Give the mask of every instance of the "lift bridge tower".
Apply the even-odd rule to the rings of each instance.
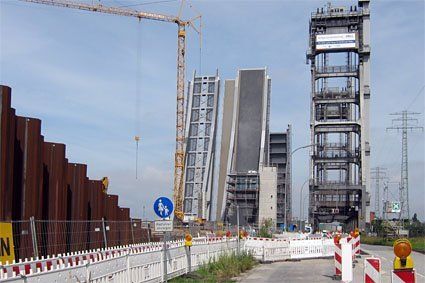
[[[362,230],[366,228],[370,215],[369,209],[370,201],[370,174],[369,115],[370,93],[370,19],[369,0],[360,0],[356,6],[344,7],[334,7],[329,3],[326,7],[317,9],[311,16],[309,30],[309,47],[307,53],[307,60],[311,67],[311,144],[314,145],[310,153],[310,193],[309,220],[317,230],[321,223],[338,222],[344,224],[346,230],[358,227]]]

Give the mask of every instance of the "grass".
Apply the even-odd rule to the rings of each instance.
[[[170,280],[170,282],[177,283],[204,282],[222,282],[220,283],[235,282],[231,279],[248,270],[252,269],[257,263],[251,254],[244,252],[242,252],[238,255],[235,253],[220,256],[216,261],[210,261],[202,266],[196,271],[186,275]]]
[[[394,240],[394,239],[385,238],[379,237],[375,237],[361,236],[361,243],[368,244],[376,245],[393,246]],[[425,253],[425,237],[417,237],[413,238],[409,238],[409,240],[412,245],[412,249],[415,251]]]

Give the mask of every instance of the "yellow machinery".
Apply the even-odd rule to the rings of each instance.
[[[101,181],[102,181],[103,189],[103,193],[107,193],[109,185],[109,181],[108,177],[103,177]]]
[[[202,16],[199,15],[189,20],[183,20],[178,16],[173,16],[155,13],[145,12],[130,9],[122,7],[117,7],[107,6],[100,4],[92,4],[94,5],[68,0],[19,0],[21,1],[54,6],[103,13],[138,18],[139,20],[144,19],[166,22],[177,24],[178,28],[177,37],[178,41],[177,64],[177,93],[176,126],[176,142],[174,166],[174,187],[173,194],[175,209],[175,214],[178,219],[183,220],[183,186],[184,164],[185,155],[184,140],[185,128],[184,115],[185,65],[186,43],[186,27],[190,25],[196,32],[200,33],[200,29],[195,26],[196,19],[200,21]]]

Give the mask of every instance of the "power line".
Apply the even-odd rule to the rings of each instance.
[[[419,91],[415,97],[411,102],[407,108],[405,109],[407,110],[413,105],[416,100],[420,95],[425,88],[425,85],[423,85],[421,89]]]
[[[401,173],[400,198],[401,206],[402,210],[400,214],[400,219],[410,219],[409,197],[408,184],[408,131],[422,130],[423,132],[423,127],[417,126],[418,120],[411,117],[420,113],[404,110],[396,113],[392,113],[389,115],[398,116],[398,118],[392,119],[392,127],[387,127],[387,131],[396,130],[402,133],[402,152]]]

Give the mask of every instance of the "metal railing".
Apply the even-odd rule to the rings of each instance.
[[[275,239],[248,238],[244,243],[244,249],[252,253],[256,259],[265,262],[278,261],[292,259],[304,259],[311,258],[332,257],[334,254],[334,244],[332,239],[285,239],[281,240]]]
[[[93,221],[66,221],[36,220],[32,217],[29,221],[12,221],[15,258],[16,260],[33,257],[38,257],[79,251],[93,249],[105,248],[115,246],[122,246],[132,244],[149,242],[153,240],[151,232],[149,228],[143,226],[141,220],[123,221],[109,221],[105,220]]]
[[[195,270],[205,263],[218,259],[220,255],[234,253],[238,250],[238,241],[234,238],[207,238],[194,238],[192,247],[185,247],[183,240],[175,241],[167,241],[166,246],[162,243],[155,242],[147,244],[132,245],[123,247],[94,250],[69,254],[43,259],[32,260],[4,266],[0,270],[0,282],[163,282],[167,280]]]
[[[356,65],[344,65],[342,66],[317,66],[316,68],[316,72],[320,74],[323,73],[329,74],[330,73],[348,73],[357,72],[358,70],[358,66]]]

